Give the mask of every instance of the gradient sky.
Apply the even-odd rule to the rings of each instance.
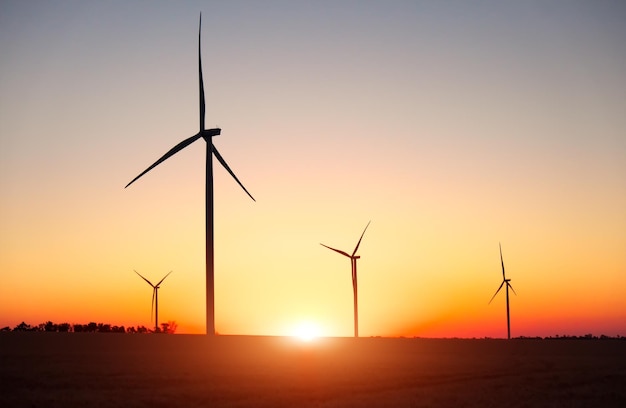
[[[128,182],[178,142],[198,132],[197,36],[199,11],[203,12],[202,44],[208,127],[221,126],[222,134],[213,142],[257,201],[253,203],[215,160],[216,329],[219,333],[284,335],[308,321],[324,335],[352,336],[352,294],[349,260],[320,246],[319,242],[351,252],[368,220],[372,221],[359,249],[360,335],[444,337],[506,337],[505,294],[487,304],[501,281],[498,245],[501,241],[507,274],[518,295],[511,297],[512,336],[596,333],[626,336],[626,6],[623,1],[321,1],[152,2],[148,1],[2,1],[0,10],[0,326],[43,322],[102,323],[149,326],[151,289],[132,269],[155,281],[174,270],[159,290],[160,321],[174,320],[185,334],[205,331],[204,208],[204,142],[195,143],[125,190]]]

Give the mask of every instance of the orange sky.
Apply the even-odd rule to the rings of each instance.
[[[318,327],[322,335],[351,336],[353,313],[349,260],[320,246],[320,242],[351,253],[367,221],[372,220],[358,251],[360,335],[443,337],[506,337],[504,292],[487,304],[501,281],[498,245],[501,241],[506,271],[517,294],[511,296],[512,335],[599,334],[626,335],[626,116],[626,8],[618,2],[599,5],[563,2],[552,10],[546,5],[449,2],[295,5],[281,2],[212,4],[161,5],[147,11],[137,4],[32,5],[5,1],[0,8],[0,218],[0,327],[48,321],[150,326],[151,289],[132,269],[156,282],[172,270],[159,292],[160,321],[176,320],[182,333],[204,332],[204,141],[189,147],[125,190],[126,183],[177,143],[197,132],[197,17],[203,9],[203,56],[208,126],[223,128],[213,143],[258,202],[252,202],[215,160],[216,327],[221,334],[290,334],[306,321]]]

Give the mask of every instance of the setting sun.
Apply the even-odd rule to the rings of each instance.
[[[313,323],[309,322],[302,322],[294,328],[292,336],[302,341],[309,342],[316,339],[320,336],[320,331],[319,326]]]

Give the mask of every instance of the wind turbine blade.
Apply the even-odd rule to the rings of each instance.
[[[491,299],[488,304],[490,304],[493,300],[497,294],[502,288],[505,282],[506,281],[503,281]]]
[[[236,176],[230,168],[226,162],[220,154],[214,145],[212,145],[212,149],[215,155],[218,160],[222,165],[230,174],[240,186],[247,194],[253,201],[257,201],[254,198],[243,185]],[[210,144],[210,141],[206,141],[209,142]]]
[[[150,281],[140,274],[135,270],[133,271],[148,283],[148,284],[154,288],[156,286],[154,285],[150,282]]]
[[[173,272],[171,271],[165,275],[156,285],[156,287],[160,287],[158,286],[165,280],[167,276]]]
[[[131,181],[124,187],[126,188],[149,171],[176,153],[189,145],[202,136],[199,132],[198,134],[186,139],[175,146],[171,149],[164,155],[149,167]]]
[[[201,56],[201,12],[200,15],[198,45],[198,50],[199,72],[199,88],[200,120],[200,128],[199,132],[201,133],[205,128],[205,101],[204,90],[202,69]]]
[[[371,219],[366,226],[355,248],[353,253],[352,254],[353,257],[356,253],[363,237],[365,232],[366,231],[368,227],[371,222]]]
[[[505,270],[503,260],[501,246],[501,245],[499,242],[500,253],[502,269],[503,279],[507,279],[505,277]]]
[[[155,296],[157,289],[158,288],[154,287],[152,296],[151,313],[151,321],[152,321],[154,313],[155,303]]]
[[[512,290],[515,295],[517,295],[511,284],[508,282],[507,283],[508,287]]]
[[[350,258],[352,257],[347,253],[343,251],[336,249],[320,243],[320,245],[321,245],[327,248],[343,255]]]

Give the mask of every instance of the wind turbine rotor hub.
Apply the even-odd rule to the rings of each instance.
[[[219,128],[215,128],[211,129],[206,129],[201,132],[201,136],[206,140],[214,136],[217,136],[221,134],[221,129]]]

